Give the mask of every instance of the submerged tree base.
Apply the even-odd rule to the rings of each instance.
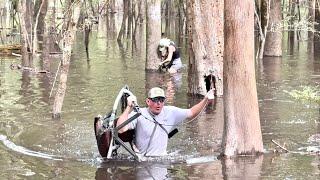
[[[229,159],[233,159],[241,157],[258,157],[264,154],[263,152],[255,151],[250,151],[252,152],[240,153],[235,153],[235,155],[231,156],[225,155],[227,154],[221,153],[217,158],[220,160]]]
[[[59,120],[61,117],[61,113],[54,114],[53,112],[52,117],[54,119]]]

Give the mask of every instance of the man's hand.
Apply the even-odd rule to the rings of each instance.
[[[132,95],[130,95],[127,99],[127,105],[130,107],[134,107],[135,105],[136,103],[137,105],[137,100],[136,96]]]
[[[206,95],[206,96],[208,99],[209,100],[213,100],[215,98],[214,93],[214,89],[212,89],[208,91]]]

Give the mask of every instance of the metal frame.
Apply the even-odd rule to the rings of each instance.
[[[116,116],[117,109],[121,98],[124,94],[133,95],[133,93],[129,90],[128,86],[124,86],[119,92],[115,100],[111,114],[108,121],[104,121],[103,123],[103,127],[109,127],[107,128],[111,131],[112,137],[111,135],[111,140],[108,151],[107,156],[108,160],[112,158],[112,153],[116,150],[121,146],[129,152],[135,159],[139,161],[139,158],[133,150],[129,147],[119,138],[118,133],[120,129],[141,115],[141,113],[137,104],[135,105],[134,110],[136,113],[135,115],[128,119],[117,127],[115,124]]]

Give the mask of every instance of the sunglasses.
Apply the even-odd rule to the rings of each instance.
[[[166,100],[165,99],[164,97],[156,97],[154,98],[149,98],[152,102],[157,103],[159,102],[162,103]]]

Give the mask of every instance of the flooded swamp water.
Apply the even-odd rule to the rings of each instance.
[[[257,68],[256,73],[260,114],[264,145],[266,154],[257,158],[243,157],[226,161],[218,160],[223,129],[223,98],[218,98],[202,112],[198,119],[182,124],[179,128],[179,133],[170,140],[168,150],[169,156],[164,159],[145,162],[134,162],[126,159],[105,161],[99,156],[93,129],[93,118],[99,114],[103,115],[112,109],[115,98],[119,91],[124,85],[128,85],[130,89],[137,97],[140,105],[144,105],[147,89],[155,85],[163,87],[167,90],[168,104],[187,108],[200,100],[187,95],[187,72],[186,67],[182,73],[172,77],[166,74],[152,73],[146,73],[144,69],[144,60],[138,56],[132,55],[132,49],[130,45],[119,46],[116,41],[100,38],[94,32],[91,37],[89,60],[87,60],[82,35],[79,35],[73,51],[67,86],[67,90],[60,120],[52,120],[51,115],[53,98],[49,98],[59,59],[58,55],[52,58],[53,63],[49,74],[39,74],[9,69],[11,64],[20,64],[20,59],[15,57],[7,56],[0,58],[0,165],[1,179],[230,179],[320,179],[320,156],[316,153],[320,148],[320,118],[319,105],[314,103],[303,103],[292,98],[286,91],[301,90],[303,86],[310,86],[315,87],[320,84],[320,56],[314,55],[319,52],[310,53],[306,42],[301,42],[293,52],[284,52],[284,56],[280,58],[266,58],[262,61],[257,62]],[[284,145],[290,152],[277,154],[271,153],[276,147],[272,140]],[[35,59],[34,63],[35,67],[40,68],[39,60]],[[187,55],[182,48],[183,57]],[[183,58],[183,62],[187,64],[187,59]]]

